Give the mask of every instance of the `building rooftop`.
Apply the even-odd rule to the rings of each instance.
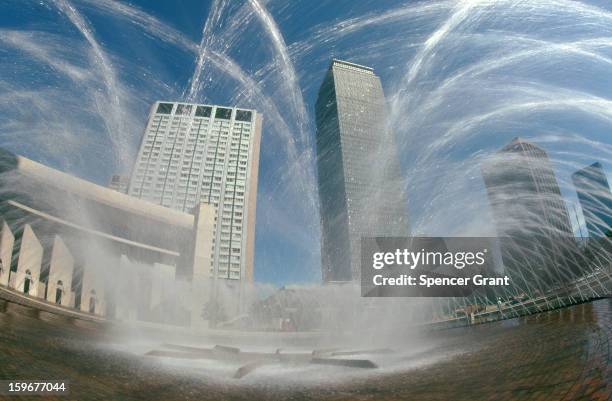
[[[254,109],[237,106],[229,106],[217,104],[199,103],[195,103],[183,101],[161,100],[157,100],[152,104],[163,103],[180,104],[194,106],[199,106],[218,107],[230,109],[238,109],[247,111],[251,111],[257,113],[257,110]]]
[[[193,215],[171,209],[133,197],[70,175],[43,165],[21,156],[17,156],[17,170],[19,174],[38,181],[50,184],[59,189],[113,208],[122,209],[136,215],[144,216],[164,223],[181,226],[187,228],[191,228],[193,224]]]
[[[508,144],[502,147],[498,152],[500,153],[507,152],[511,152],[517,150],[517,147],[520,147],[522,151],[529,149],[540,151],[545,153],[543,149],[539,147],[532,142],[528,141],[521,137],[517,136],[511,140]]]
[[[330,67],[337,66],[341,66],[341,67],[345,66],[352,67],[352,69],[356,69],[363,70],[363,72],[371,73],[373,74],[374,73],[374,69],[370,67],[342,60],[337,59],[333,58]]]

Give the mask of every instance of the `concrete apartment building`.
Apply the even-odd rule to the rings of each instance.
[[[252,282],[253,276],[255,221],[260,142],[263,117],[254,110],[209,105],[159,101],[153,104],[131,177],[128,194],[133,197],[142,199],[181,211],[188,211],[202,202],[212,205],[215,211],[215,234],[211,254],[210,276],[223,279]]]
[[[126,193],[128,192],[129,182],[129,177],[124,175],[114,174],[116,175],[112,175],[110,180],[109,181],[108,188],[109,188],[122,193]]]

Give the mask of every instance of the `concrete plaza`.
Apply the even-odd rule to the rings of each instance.
[[[279,382],[228,379],[222,382],[209,380],[195,369],[162,364],[155,358],[127,354],[109,346],[118,339],[99,327],[84,327],[50,315],[35,317],[9,310],[0,314],[0,379],[66,379],[72,381],[70,399],[123,399],[164,400],[211,399],[252,400],[256,399],[385,400],[608,400],[612,393],[612,371],[610,367],[610,342],[612,335],[612,299],[605,299],[531,316],[455,329],[435,331],[426,335],[435,343],[437,338],[445,338],[445,346],[431,349],[430,354],[446,354],[454,347],[462,347],[468,351],[420,367],[380,374],[317,384],[296,381],[289,385]]]

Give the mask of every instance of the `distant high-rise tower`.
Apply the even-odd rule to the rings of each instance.
[[[600,238],[612,235],[612,195],[607,178],[600,163],[597,162],[576,172],[571,176],[579,199],[586,225],[587,230],[590,238]]]
[[[315,108],[317,132],[316,136],[318,179],[322,233],[322,277],[324,282],[339,281],[348,281],[359,278],[361,237],[369,236],[408,236],[408,225],[404,192],[404,181],[401,177],[394,138],[387,126],[387,108],[380,80],[371,68],[339,60],[333,60],[320,88]]]
[[[129,182],[129,177],[128,177],[124,175],[119,175],[115,174],[117,175],[112,175],[108,185],[108,189],[109,188],[122,193],[126,193],[128,192]]]
[[[190,211],[202,202],[214,205],[216,210],[216,224],[214,244],[211,253],[212,258],[211,275],[221,278],[252,281],[259,154],[262,118],[256,111],[210,105],[163,102],[156,102],[152,107],[130,182],[129,195],[183,211]]]
[[[502,259],[514,282],[523,288],[540,289],[565,281],[572,277],[576,269],[574,261],[577,249],[566,206],[561,194],[560,189],[546,152],[535,145],[520,138],[515,138],[482,167],[482,172],[496,224],[497,233],[501,238]]]

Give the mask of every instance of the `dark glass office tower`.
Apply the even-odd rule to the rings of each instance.
[[[607,178],[600,163],[597,162],[576,172],[571,176],[579,199],[586,225],[587,230],[590,238],[600,238],[612,236],[612,195]]]
[[[515,138],[482,166],[482,172],[501,244],[502,258],[507,272],[519,288],[532,291],[550,288],[567,281],[573,277],[579,267],[577,248],[565,203],[562,197],[558,183],[546,152],[535,145],[520,138]]]
[[[359,278],[361,238],[367,236],[408,236],[408,225],[404,192],[404,181],[401,177],[394,138],[387,126],[387,108],[380,80],[371,68],[339,60],[333,60],[320,88],[316,104],[316,136],[318,179],[322,233],[322,277],[324,282],[347,281]]]

